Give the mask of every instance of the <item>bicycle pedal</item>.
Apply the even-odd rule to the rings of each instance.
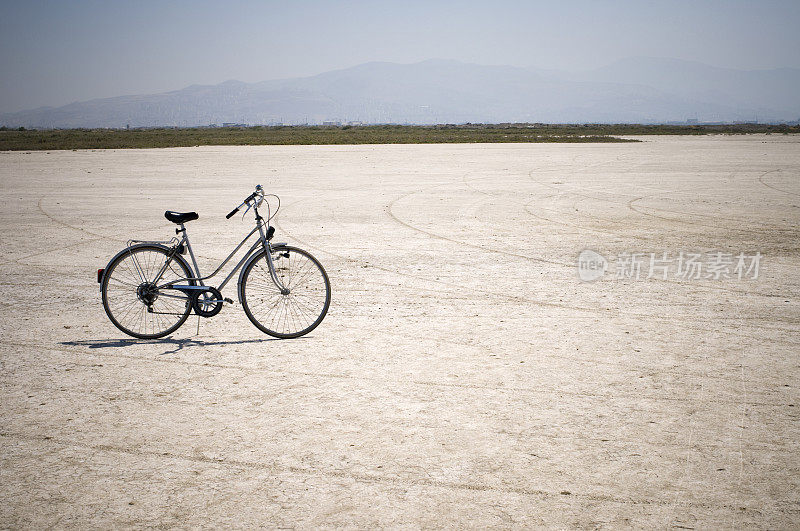
[[[224,302],[231,304],[235,303],[234,302],[232,299],[228,298],[223,298]]]

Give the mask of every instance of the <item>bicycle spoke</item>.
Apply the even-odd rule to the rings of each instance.
[[[180,281],[190,276],[189,270],[178,260],[170,257],[165,249],[153,246],[133,247],[122,255],[106,270],[103,289],[104,305],[113,323],[125,332],[136,337],[150,338],[163,336],[178,328],[186,319],[191,310],[188,296],[172,295],[157,287],[156,281],[163,285],[175,281]]]
[[[329,285],[323,269],[309,254],[294,248],[289,248],[284,251],[280,250],[274,259],[275,270],[278,279],[289,292],[283,294],[273,280],[265,254],[252,264],[244,277],[243,304],[248,317],[262,330],[278,337],[296,337],[305,333],[314,328],[324,318],[329,301]]]

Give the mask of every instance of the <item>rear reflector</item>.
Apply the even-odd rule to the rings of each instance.
[[[98,269],[97,272],[97,282],[100,283],[101,283],[104,272],[104,269]]]

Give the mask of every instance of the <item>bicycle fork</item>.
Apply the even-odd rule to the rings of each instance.
[[[260,218],[258,226],[263,249],[264,249],[270,275],[273,281],[280,291],[282,295],[288,295],[290,291],[283,283],[277,273],[272,255],[272,249],[269,241],[274,233],[274,227],[270,227],[265,235],[262,222]]]

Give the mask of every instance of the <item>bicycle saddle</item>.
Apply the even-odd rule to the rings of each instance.
[[[166,219],[174,223],[178,224],[182,224],[186,222],[198,219],[199,215],[195,212],[189,212],[185,213],[170,211],[166,211],[164,215]]]

